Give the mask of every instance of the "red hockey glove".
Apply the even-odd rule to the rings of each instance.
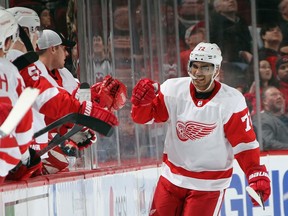
[[[70,137],[70,141],[71,140],[76,144],[79,149],[80,150],[84,150],[82,149],[86,148],[91,145],[97,141],[97,139],[96,135],[94,131],[88,128],[84,127],[82,130]]]
[[[271,191],[270,183],[270,179],[267,171],[265,165],[261,165],[259,166],[254,168],[248,172],[247,177],[249,186],[255,190],[258,194],[261,194],[264,202],[269,198]],[[254,206],[258,206],[259,205],[255,200],[251,198],[252,202]]]
[[[147,78],[140,80],[133,89],[132,94],[131,101],[133,105],[138,106],[146,106],[151,104],[153,100],[156,96],[156,92],[160,89],[160,86],[157,82],[157,87],[156,91],[154,86],[155,82],[149,79],[145,79]]]
[[[109,75],[107,75],[102,82],[94,84],[91,88],[91,95],[92,101],[96,102],[99,106],[108,108],[110,110],[118,110],[122,108],[124,106],[127,99],[127,88],[123,83],[118,80],[113,78]]]
[[[96,118],[103,121],[112,126],[115,126],[119,124],[117,117],[111,112],[100,107],[94,103],[93,103],[89,101],[84,101],[81,105],[79,113]]]

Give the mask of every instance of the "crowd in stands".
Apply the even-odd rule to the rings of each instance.
[[[258,21],[257,25],[259,34],[257,42],[258,46],[258,55],[259,83],[255,83],[256,81],[254,71],[254,58],[252,46],[253,42],[252,37],[250,12],[246,9],[251,7],[249,1],[225,0],[213,0],[209,6],[209,41],[218,44],[222,52],[223,57],[221,81],[236,88],[243,93],[246,99],[255,127],[259,122],[256,118],[257,112],[261,112],[263,151],[277,149],[288,150],[288,128],[287,117],[288,73],[287,39],[288,23],[287,13],[288,9],[288,1],[284,0],[274,1],[265,7],[259,0],[256,5],[258,12]],[[199,11],[198,15],[203,19],[193,19],[197,22],[187,27],[186,38],[180,31],[179,36],[182,43],[186,42],[187,46],[182,48],[181,57],[181,65],[182,75],[187,74],[185,62],[189,56],[190,45],[189,41],[190,37],[195,42],[206,41],[205,34],[200,32],[205,31],[204,18]],[[189,0],[182,0],[179,4],[180,16],[183,12],[182,5],[196,4],[203,9],[203,1]],[[260,91],[260,107],[257,111],[256,89],[259,85]],[[179,27],[184,27],[181,23],[183,19],[179,19]],[[191,10],[191,16],[194,16],[194,11]],[[185,17],[189,16],[185,13]]]

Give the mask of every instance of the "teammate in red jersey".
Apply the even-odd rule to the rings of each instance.
[[[12,15],[4,10],[0,10],[0,86],[0,126],[4,122],[13,106],[14,106],[20,95],[25,87],[23,80],[15,66],[5,58],[5,56],[15,40],[17,39],[18,31],[18,24]],[[2,137],[0,141],[0,177],[2,182],[10,170],[14,168],[20,161],[27,166],[30,171],[37,169],[40,164],[29,164],[31,154],[30,156],[29,146],[33,136],[32,123],[32,112],[30,109],[22,120],[11,134],[5,137]]]
[[[30,62],[24,57],[24,63],[29,63],[25,65],[21,63],[20,75],[21,75],[27,87],[31,87],[39,89],[40,93],[33,107],[35,111],[34,114],[37,114],[38,118],[35,118],[35,132],[50,123],[70,113],[78,113],[88,115],[99,119],[113,126],[117,125],[118,121],[115,115],[111,112],[98,106],[97,104],[91,101],[87,101],[81,102],[75,98],[68,92],[62,88],[53,85],[47,77],[47,71],[49,68],[39,60],[36,62]],[[36,40],[38,23],[39,22],[38,15],[30,9],[19,7],[7,9],[17,20],[20,26],[23,27],[26,32],[30,37],[32,44],[36,47],[35,41],[39,42],[40,38]],[[56,53],[55,63],[54,61],[55,68],[63,68],[66,55],[65,47],[60,38],[50,41],[46,38],[42,38],[42,42],[39,52],[45,53],[46,52]],[[18,44],[14,47],[17,51],[7,57],[12,56],[9,60],[15,62],[13,58],[18,57],[17,60],[22,57],[24,53],[28,51],[22,38]],[[47,135],[40,141],[36,140],[33,146],[39,148],[36,150],[40,150],[42,145],[44,148],[48,141],[48,137]],[[63,127],[61,132],[65,133],[69,128]],[[17,174],[16,177],[21,176]]]
[[[265,202],[270,196],[270,180],[265,165],[260,165],[260,156],[259,145],[252,126],[249,112],[243,95],[237,90],[215,80],[219,73],[222,60],[221,51],[216,44],[202,42],[197,45],[191,53],[188,66],[189,77],[169,79],[161,85],[149,79],[141,79],[133,89],[131,101],[133,105],[131,114],[134,121],[141,124],[152,122],[167,122],[168,128],[164,147],[163,164],[163,170],[158,182],[149,215],[163,215],[167,216],[184,215],[197,215],[210,216],[219,214],[226,188],[228,188],[231,181],[233,168],[233,159],[235,158],[246,175],[249,185],[262,196]],[[253,204],[258,204],[252,199]]]

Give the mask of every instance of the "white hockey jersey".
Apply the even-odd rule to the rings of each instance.
[[[224,84],[215,81],[215,87],[211,96],[207,99],[197,99],[195,96],[195,88],[191,82],[191,77],[180,78],[170,79],[166,81],[161,85],[159,94],[154,102],[153,106],[150,111],[146,110],[148,116],[158,122],[168,122],[168,129],[164,145],[163,168],[162,175],[174,184],[181,187],[198,190],[209,191],[221,190],[229,187],[233,169],[233,160],[235,155],[241,167],[245,173],[252,167],[259,164],[259,144],[256,140],[247,106],[244,98],[239,91]],[[139,112],[143,116],[146,108],[137,107],[133,107],[131,112]],[[137,114],[131,116],[137,119]]]

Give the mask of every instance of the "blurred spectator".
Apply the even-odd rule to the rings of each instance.
[[[277,60],[280,55],[279,51],[280,45],[283,39],[283,35],[279,26],[276,22],[272,22],[268,23],[265,23],[261,28],[260,32],[260,36],[263,42],[263,47],[259,49],[259,59],[266,59],[270,62],[274,77],[275,75],[276,77],[276,70],[275,66]]]
[[[60,2],[59,0],[58,6],[55,8],[54,13],[54,20],[56,21],[55,24],[55,28],[57,32],[61,32],[64,36],[66,38],[68,37],[67,28],[66,14],[68,5],[68,0],[61,0]]]
[[[169,42],[169,39],[167,45],[167,50],[165,56],[164,55],[163,72],[163,79],[165,80],[170,78],[174,78],[178,77],[178,71],[177,58],[177,54],[176,47],[175,43]]]
[[[68,61],[66,65],[66,66],[70,72],[71,72],[74,77],[79,79],[80,78],[79,63],[78,46],[77,42],[76,44],[71,50],[71,57]]]
[[[214,12],[212,12],[210,22],[210,42],[218,44],[222,52],[224,62],[239,62],[247,64],[251,61],[252,57],[251,50],[252,52],[252,38],[249,30],[248,25],[243,18],[238,15],[238,5],[236,0],[214,0]]]
[[[51,13],[51,11],[47,8],[45,8],[41,10],[39,14],[40,20],[40,24],[42,29],[48,29],[55,30],[55,26],[54,17]]]
[[[191,52],[195,47],[198,43],[207,41],[206,40],[205,33],[205,23],[202,21],[188,28],[186,32],[185,41],[189,48],[188,50],[185,50],[180,53],[181,69],[181,76],[188,76],[187,66],[189,58]]]
[[[280,0],[279,6],[279,13],[280,13],[279,17],[280,17],[277,23],[279,26],[279,27],[281,30],[283,38],[281,43],[280,46],[279,51],[280,55],[288,55],[288,0]]]
[[[285,99],[282,94],[277,87],[269,86],[263,90],[262,98],[264,111],[261,114],[261,123],[263,143],[263,149],[261,150],[268,151],[266,150],[288,149],[288,118],[284,114]],[[253,122],[255,128],[258,119],[254,115]]]
[[[205,17],[204,11],[204,0],[179,0],[180,3],[178,7],[178,25],[179,31],[180,47],[180,51],[187,49],[187,45],[185,43],[185,36],[187,29],[191,26],[196,25],[199,21],[203,21]]]
[[[280,46],[288,46],[288,0],[282,0],[279,4],[278,6],[280,14],[279,25],[280,28],[282,32],[283,36],[282,45]]]
[[[103,40],[103,39],[100,35],[97,35],[93,36],[93,51],[92,55],[93,69],[94,78],[93,82],[101,82],[106,75],[112,75],[111,72],[112,71],[111,67],[111,63],[109,59],[109,54],[107,54],[107,47],[105,47]]]
[[[285,109],[285,113],[288,114],[288,55],[286,55],[279,58],[276,64],[277,76],[279,80],[280,86],[279,88],[283,95],[284,95],[286,104]]]
[[[79,41],[77,39],[77,0],[69,0],[67,8],[66,16],[67,28],[68,39],[75,41]]]
[[[278,81],[275,79],[272,73],[270,62],[264,59],[259,61],[259,69],[260,89],[260,94],[261,94],[263,89],[269,86],[273,86],[278,87],[279,85]],[[255,80],[250,87],[249,91],[246,93],[244,95],[246,99],[251,105],[251,109],[250,111],[252,116],[256,114],[256,89]],[[252,70],[251,73],[252,75]]]

